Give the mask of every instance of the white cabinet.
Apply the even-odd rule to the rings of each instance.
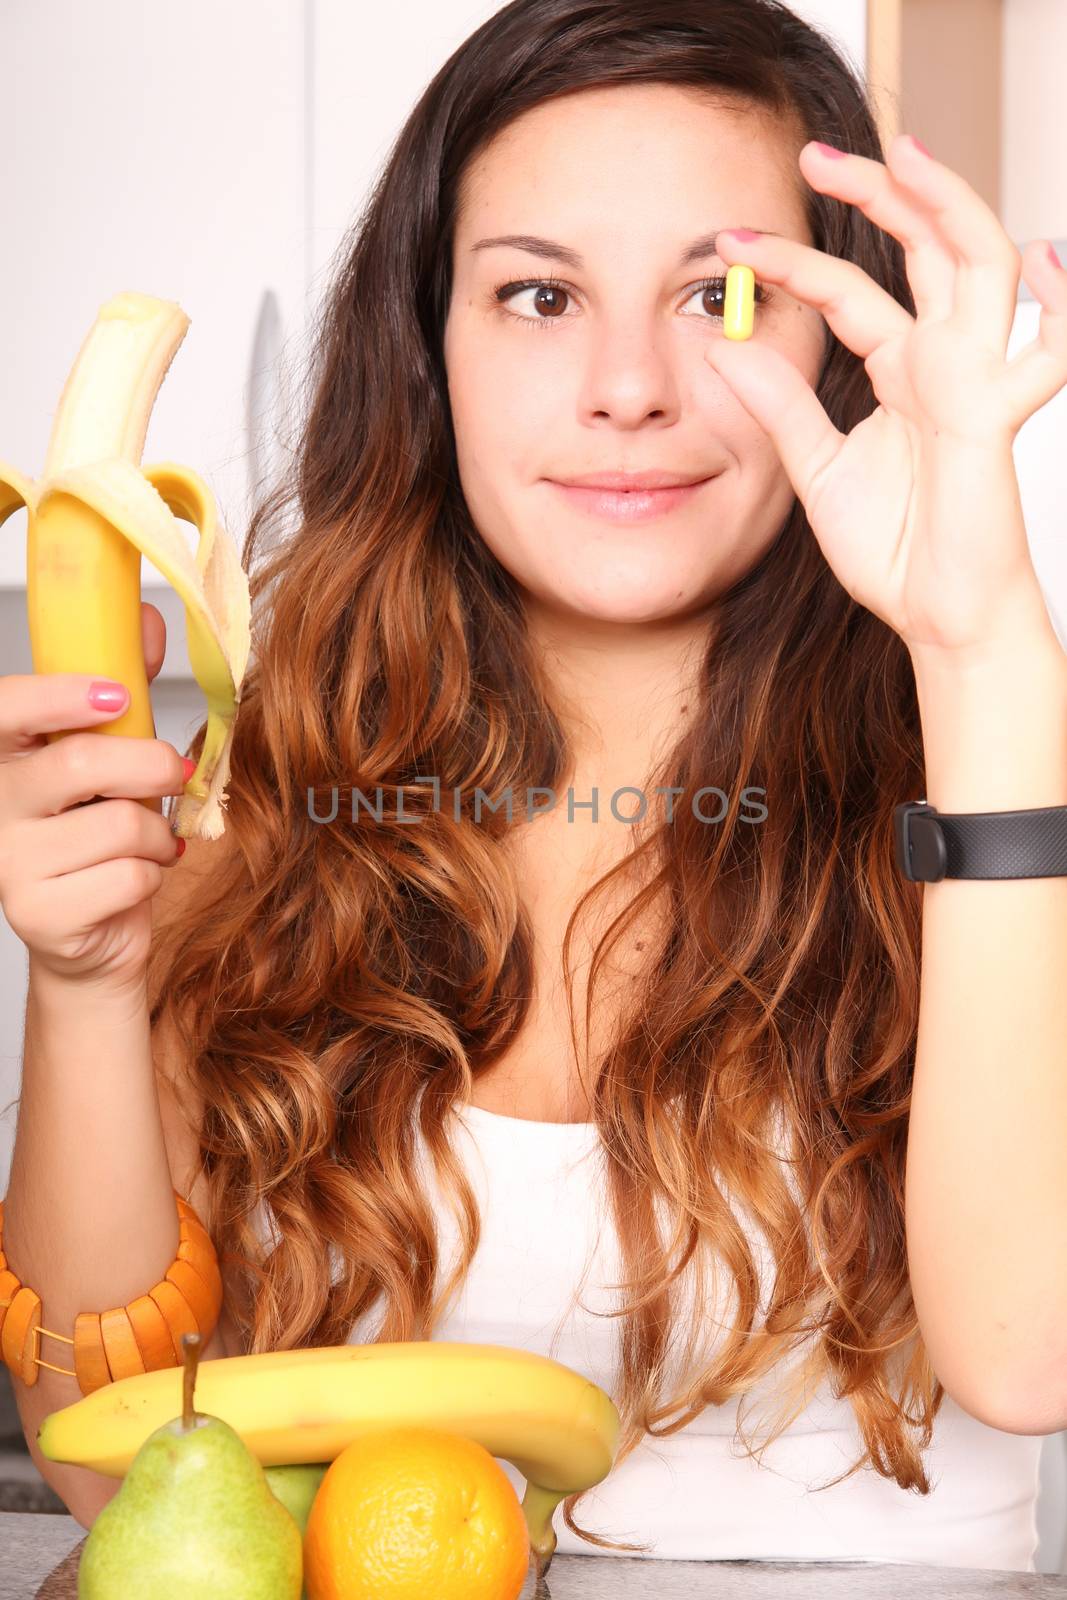
[[[0,456],[33,478],[40,476],[55,406],[71,366],[102,302],[127,287],[179,302],[192,321],[157,397],[142,459],[183,461],[208,480],[239,549],[244,540],[254,471],[272,468],[272,422],[285,403],[272,397],[278,349],[297,362],[304,333],[307,270],[306,19],[302,0],[182,0],[181,7],[130,0],[0,5],[0,51],[7,66],[0,104],[0,149],[6,196],[4,243],[0,261]],[[157,734],[182,748],[204,714],[202,697],[189,678],[183,606],[151,563],[142,561],[142,586],[168,623],[168,655],[153,691]],[[26,949],[0,915],[0,1195],[7,1185],[19,1076],[26,975]],[[20,510],[0,528],[0,674],[31,671],[24,596],[26,513]]]
[[[306,272],[305,13],[301,0],[184,0],[180,7],[111,0],[102,5],[53,0],[47,5],[8,5],[2,13],[3,56],[10,65],[0,103],[6,222],[0,279],[0,457],[36,479],[42,469],[54,409],[70,367],[101,303],[127,287],[179,302],[192,321],[162,385],[149,426],[143,459],[183,461],[206,477],[239,544],[243,538],[253,469],[271,464],[271,374],[277,345],[303,333]],[[26,512],[18,512],[0,529],[0,589],[24,585]],[[164,580],[146,560],[141,570],[146,588]]]

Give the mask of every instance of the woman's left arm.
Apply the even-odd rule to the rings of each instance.
[[[1045,1434],[1067,1428],[1067,876],[988,880],[944,879],[923,884],[920,1007],[906,1162],[906,1231],[911,1285],[920,1327],[934,1369],[958,1404],[985,1423],[1012,1433]],[[1051,626],[1037,618],[1032,629],[968,666],[912,652],[925,748],[926,800],[940,812],[959,813],[1067,806],[1067,659]]]
[[[857,265],[782,236],[719,230],[717,252],[820,311],[836,337],[862,360],[880,404],[845,435],[834,426],[806,378],[769,337],[710,341],[705,358],[772,439],[824,554],[846,591],[892,627],[908,647],[915,673],[926,765],[926,801],[945,814],[1067,806],[1067,658],[1052,627],[1029,551],[1011,446],[1022,423],[1067,384],[1067,276],[1047,241],[1033,240],[1022,257],[992,211],[965,181],[903,134],[891,141],[886,163],[808,142],[799,154],[802,175],[813,186],[856,208],[902,243],[914,315]],[[943,879],[923,886],[920,1010],[907,1151],[905,1197],[908,1262],[917,1318],[935,1372],[952,1398],[978,1419],[1009,1432],[1045,1434],[1067,1427],[1067,877],[980,881]],[[1010,362],[1006,357],[1021,272],[1041,305],[1038,337]]]

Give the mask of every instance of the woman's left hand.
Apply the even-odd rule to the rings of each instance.
[[[853,154],[827,158],[814,140],[800,151],[801,172],[810,185],[854,206],[901,242],[917,314],[913,316],[855,264],[770,233],[744,243],[722,229],[716,248],[726,264],[748,263],[756,275],[819,311],[837,338],[862,359],[880,404],[846,435],[836,429],[799,368],[767,342],[714,340],[706,358],[773,441],[829,565],[850,595],[893,627],[912,651],[970,659],[1032,622],[1051,628],[1026,538],[1011,445],[1023,422],[1067,383],[1067,275],[1044,240],[1032,241],[1021,256],[993,212],[962,177],[930,157],[906,134],[889,145],[886,164]],[[1010,362],[1004,357],[1015,311],[1020,272],[1041,304],[1039,336]]]

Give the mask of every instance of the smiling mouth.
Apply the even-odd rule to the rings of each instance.
[[[719,473],[709,477],[684,484],[655,488],[613,488],[591,485],[578,485],[550,479],[546,481],[563,493],[580,513],[624,523],[632,523],[659,519],[684,505]]]
[[[567,480],[548,479],[562,487],[593,490],[605,493],[648,493],[680,488],[689,488],[708,481],[719,473],[699,475],[696,479],[683,479],[664,474],[650,472],[647,476],[652,481],[642,482],[640,474],[635,474],[632,480],[628,481],[621,475],[605,474],[601,479],[591,475],[587,478],[580,477]]]
[[[634,494],[650,494],[670,492],[676,489],[697,487],[701,483],[710,481],[710,477],[672,485],[665,485],[650,487],[615,487],[596,485],[567,485],[571,487],[584,487],[606,493],[612,493],[629,495]]]

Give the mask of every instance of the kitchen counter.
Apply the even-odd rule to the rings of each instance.
[[[535,1589],[532,1568],[521,1600],[690,1600],[714,1596],[716,1600],[834,1600],[913,1600],[1002,1600],[1020,1595],[1045,1600],[1067,1595],[1067,1576],[899,1564],[736,1561],[688,1562],[632,1557],[556,1555],[546,1579]],[[76,1567],[86,1530],[70,1515],[0,1513],[0,1600],[76,1600]]]

